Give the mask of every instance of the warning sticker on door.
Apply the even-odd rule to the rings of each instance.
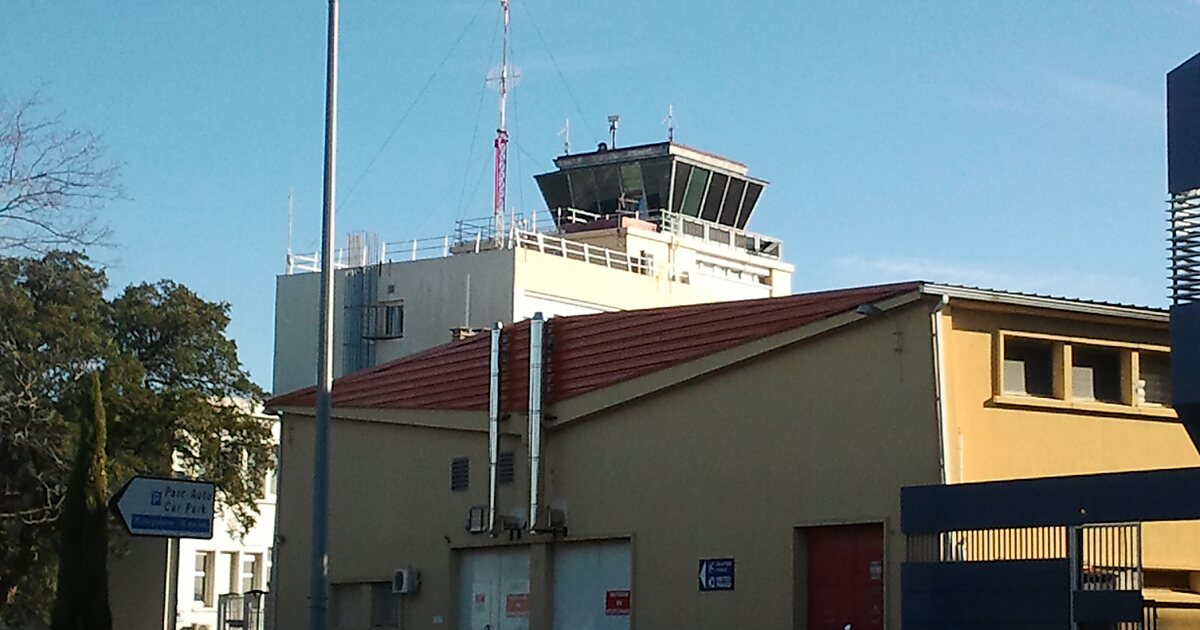
[[[605,614],[608,616],[627,616],[630,614],[631,596],[631,591],[626,589],[624,590],[610,590],[606,591],[605,602]]]
[[[506,617],[528,617],[529,613],[528,602],[529,593],[516,593],[507,595],[505,603],[505,611]]]

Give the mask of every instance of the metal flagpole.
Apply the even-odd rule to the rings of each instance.
[[[315,426],[312,521],[312,537],[309,604],[311,630],[325,630],[327,625],[328,573],[327,541],[328,529],[329,440],[331,415],[334,263],[335,221],[337,69],[338,35],[338,0],[329,0],[327,54],[325,137],[321,269],[321,290],[318,371]]]

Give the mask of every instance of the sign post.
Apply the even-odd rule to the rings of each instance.
[[[212,539],[213,531],[215,485],[210,482],[175,478],[134,476],[109,500],[109,507],[131,536]]]

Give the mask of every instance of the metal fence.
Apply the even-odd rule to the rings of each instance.
[[[1067,558],[1068,542],[1067,528],[1063,526],[1036,527],[953,531],[931,534],[911,535],[907,537],[907,558],[909,562],[933,563],[940,562],[989,562],[1002,561],[1060,559]]]
[[[217,608],[217,630],[265,630],[267,626],[266,618],[268,607],[269,593],[265,591],[253,590],[242,594],[227,594],[219,596]]]

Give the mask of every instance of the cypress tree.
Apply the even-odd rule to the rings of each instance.
[[[90,390],[80,417],[80,437],[63,507],[61,519],[61,539],[56,597],[52,617],[52,630],[112,630],[112,618],[108,600],[107,549],[107,528],[106,421],[98,373],[92,372]]]

